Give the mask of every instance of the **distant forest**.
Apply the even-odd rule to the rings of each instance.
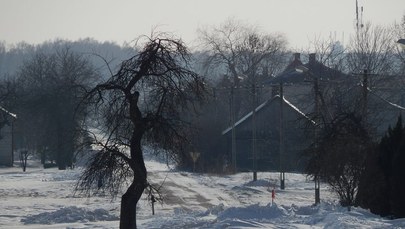
[[[48,41],[38,45],[34,45],[24,42],[19,42],[21,43],[11,45],[0,41],[0,78],[13,76],[19,69],[23,63],[29,61],[36,53],[41,52],[48,54],[52,53],[61,48],[68,48],[73,52],[88,57],[88,58],[96,69],[104,76],[110,74],[105,62],[106,60],[111,67],[115,67],[124,60],[128,58],[133,54],[134,50],[129,44],[119,45],[113,42],[100,42],[91,38],[81,39],[82,40],[73,41],[58,39],[59,40]]]

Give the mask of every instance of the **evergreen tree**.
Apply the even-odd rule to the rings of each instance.
[[[391,169],[389,173],[390,175],[389,179],[390,185],[391,207],[392,214],[397,217],[405,217],[405,172],[404,168],[405,164],[405,129],[402,124],[402,120],[401,115],[398,120],[397,124],[393,131],[393,138],[392,153]]]
[[[403,137],[402,134],[403,130],[402,123],[402,118],[400,115],[399,117],[395,127],[392,129],[390,126],[389,128],[386,135],[381,139],[380,146],[379,145],[380,151],[380,161],[383,172],[386,178],[387,178],[391,177],[392,167],[393,158],[395,154]]]
[[[405,217],[405,194],[405,172],[404,168],[405,164],[405,129],[402,123],[402,118],[400,115],[394,128],[389,127],[386,135],[381,140],[377,151],[368,155],[365,172],[360,182],[357,203],[361,206],[369,209],[374,213],[382,215],[391,215],[395,217]]]
[[[365,164],[365,170],[360,180],[357,198],[356,199],[356,205],[360,206],[366,209],[370,209],[372,213],[381,215],[382,216],[386,216],[391,214],[390,209],[390,205],[388,197],[389,195],[389,188],[386,177],[383,172],[382,167],[380,164],[380,153],[377,146],[375,146],[374,149],[367,152],[367,158]]]

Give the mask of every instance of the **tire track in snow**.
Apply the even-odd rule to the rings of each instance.
[[[196,184],[184,183],[184,178],[176,179],[176,177],[169,177],[173,174],[169,174],[165,179],[166,174],[163,175],[159,172],[154,171],[149,173],[148,176],[154,183],[156,187],[162,185],[160,190],[163,200],[163,210],[173,209],[170,207],[165,208],[165,205],[177,206],[185,210],[205,210],[216,206],[210,202],[210,200],[205,197],[195,190],[199,188],[194,186]],[[165,182],[162,184],[163,180]]]

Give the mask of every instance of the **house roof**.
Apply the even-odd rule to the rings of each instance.
[[[0,106],[0,110],[9,115],[15,119],[17,118],[17,115],[13,113],[10,112],[4,108],[5,107]]]
[[[292,70],[295,71],[296,67],[301,66],[299,65],[303,65],[303,64],[300,59],[300,53],[294,53],[293,56],[294,59],[293,60],[284,70],[283,73],[288,72]]]
[[[384,98],[376,93],[368,87],[367,86],[367,90],[369,94],[381,101],[385,104],[393,108],[403,111],[405,111],[405,107],[402,106],[392,102]],[[362,82],[356,85],[361,89],[363,89],[364,86]]]
[[[243,123],[244,122],[253,115],[253,110],[246,115],[237,121],[234,125],[229,127],[222,132],[222,135],[224,135],[228,133],[228,132],[232,130],[233,126],[236,127]],[[300,110],[290,102],[286,99],[283,96],[283,102],[290,107],[300,115],[311,121],[311,122],[315,124],[316,123],[307,116]],[[259,105],[255,110],[256,113],[263,109],[265,107],[270,105],[273,101],[281,99],[279,95],[277,95],[272,98]]]
[[[328,67],[316,60],[314,52],[310,54],[308,63],[302,64],[299,53],[294,53],[294,60],[287,66],[283,72],[265,83],[278,83],[282,82],[287,83],[293,83],[302,82],[306,80],[311,79],[314,77],[318,77],[319,79],[328,80],[334,80],[343,78],[347,78],[347,75],[336,69]],[[308,72],[302,73],[296,70],[298,66],[303,66],[308,69]]]

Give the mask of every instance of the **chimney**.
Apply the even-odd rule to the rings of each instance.
[[[300,53],[295,53],[293,54],[294,60],[295,61],[300,61]]]
[[[310,64],[315,63],[316,59],[316,53],[310,53],[309,56],[309,62]]]

